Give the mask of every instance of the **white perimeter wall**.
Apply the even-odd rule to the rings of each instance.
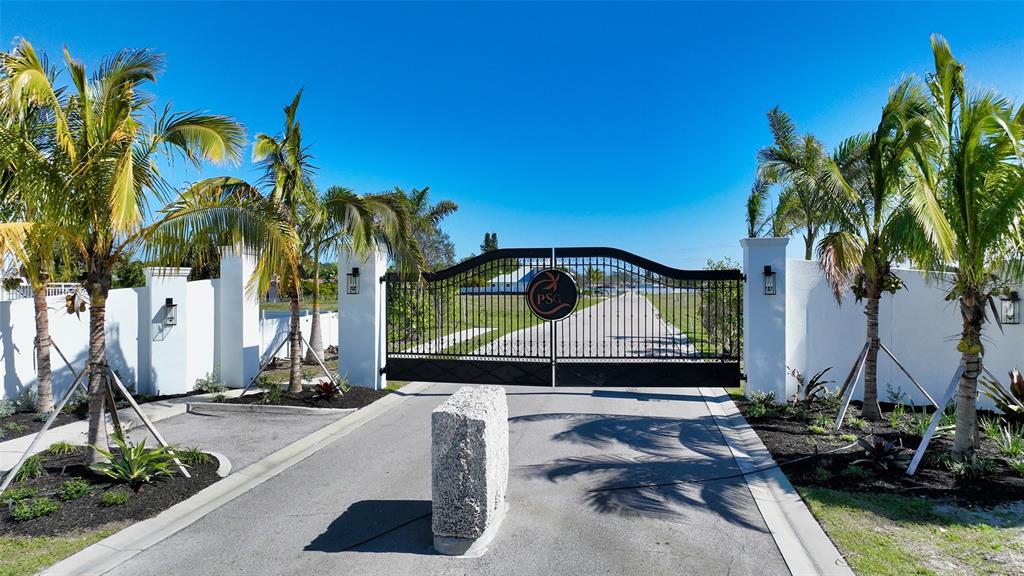
[[[928,279],[919,271],[898,269],[897,273],[907,287],[894,295],[884,294],[879,311],[879,330],[881,342],[891,350],[929,393],[938,400],[959,364],[960,355],[955,349],[959,337],[961,324],[956,302],[946,302],[944,297],[948,287],[944,276],[935,275]],[[849,292],[838,307],[816,261],[788,260],[786,287],[786,364],[808,375],[830,366],[829,379],[837,381],[836,387],[844,380],[865,342],[866,322],[863,302],[857,303]],[[994,321],[984,326],[985,366],[1005,384],[1009,369],[1024,366],[1024,325],[1006,325],[1002,332]],[[884,353],[880,351],[878,366],[879,399],[887,402],[886,384],[890,383],[901,390],[920,406],[928,401]],[[987,397],[981,396],[979,406],[992,407]],[[862,398],[862,379],[855,398]]]
[[[188,342],[188,358],[186,382],[190,385],[194,385],[195,381],[209,373],[216,373],[215,361],[220,341],[216,310],[218,280],[202,280],[187,283],[188,310],[186,314]]]
[[[278,345],[288,339],[289,317],[286,313],[276,313],[268,318],[265,314],[260,320],[260,356],[261,362],[265,362]],[[338,314],[334,312],[321,312],[321,334],[324,347],[333,346],[338,346]],[[312,318],[311,313],[300,316],[300,328],[305,339],[309,342]],[[286,358],[290,356],[290,349],[286,342],[275,355]],[[305,345],[302,352],[305,353]]]

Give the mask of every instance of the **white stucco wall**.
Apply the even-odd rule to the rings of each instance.
[[[959,354],[955,349],[961,326],[957,304],[944,299],[947,288],[945,277],[937,274],[928,279],[919,271],[898,269],[897,273],[907,287],[893,295],[883,295],[879,311],[879,330],[882,343],[888,347],[933,397],[938,397],[946,387],[959,362]],[[866,324],[863,302],[857,303],[848,292],[841,305],[837,304],[815,261],[787,260],[786,310],[786,364],[809,375],[832,365],[828,378],[842,383],[865,342]],[[1001,332],[994,321],[984,327],[985,366],[1005,384],[1007,371],[1024,365],[1024,325],[1006,325]],[[884,352],[879,352],[878,383],[880,400],[887,401],[886,384],[892,384],[919,405],[928,402]],[[983,395],[978,406],[991,407],[991,402]],[[862,397],[862,381],[854,398]]]
[[[261,339],[260,354],[261,362],[265,362],[278,346],[288,338],[289,320],[287,313],[276,313],[268,318],[265,314],[260,323],[260,335]],[[338,314],[334,312],[321,312],[321,334],[324,346],[338,346]],[[304,313],[300,318],[300,328],[304,338],[309,342],[312,318],[311,313]],[[291,356],[289,345],[285,344],[277,353],[278,357],[286,358]]]
[[[201,280],[187,283],[188,310],[186,319],[188,331],[188,360],[186,380],[191,390],[196,380],[216,371],[215,358],[219,346],[216,307],[216,280]]]

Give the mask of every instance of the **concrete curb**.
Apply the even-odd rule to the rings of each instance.
[[[795,575],[813,574],[832,576],[855,576],[853,571],[806,506],[785,475],[778,467],[763,443],[722,388],[699,388],[708,409],[725,440],[746,482],[750,492],[791,573]]]
[[[204,451],[218,461],[218,466],[217,475],[222,478],[227,477],[230,473],[232,469],[232,465],[229,459],[224,455],[218,452],[210,451]]]
[[[141,404],[140,407],[153,423],[185,413],[188,403],[193,400],[214,397],[218,393],[209,393]],[[64,441],[79,445],[85,445],[88,431],[88,420],[82,420],[52,428],[47,431],[44,440],[32,452],[37,453],[45,450],[51,444],[58,441]],[[0,473],[11,469],[37,435],[34,433],[0,443]],[[133,430],[143,425],[135,412],[130,407],[117,411],[122,422],[133,422]],[[242,389],[235,389],[224,392],[227,397],[241,396]],[[168,439],[172,444],[174,439]]]
[[[199,414],[235,413],[310,415],[340,415],[355,412],[355,408],[344,409],[273,405],[249,404],[235,404],[203,402],[187,403],[187,412]]]
[[[406,398],[429,387],[429,383],[414,382],[407,385],[400,391],[387,396],[298,440],[257,462],[215,483],[186,500],[175,505],[154,517],[134,524],[39,573],[44,576],[99,576],[109,571],[150,547],[180,531],[216,509],[302,461],[329,444],[355,430],[396,405]]]

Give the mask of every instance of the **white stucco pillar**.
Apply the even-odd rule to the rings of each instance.
[[[243,388],[258,373],[260,360],[259,299],[256,293],[247,289],[256,265],[256,256],[235,247],[220,247],[220,278],[216,284],[217,344],[215,355],[218,374],[226,386],[233,388]]]
[[[786,248],[789,238],[748,238],[740,241],[743,251],[743,267],[746,278],[743,297],[744,367],[747,376],[745,392],[774,392],[778,401],[783,401],[796,392],[796,384],[786,377]],[[774,273],[775,295],[768,295],[764,293],[766,265]]]
[[[387,272],[387,254],[381,249],[365,259],[354,256],[342,247],[339,251],[338,274],[338,296],[339,376],[347,379],[351,385],[377,389],[386,388],[386,376],[381,373],[385,358],[385,336],[384,319],[385,285],[380,279]],[[358,294],[349,294],[348,275],[358,270]]]
[[[144,271],[146,283],[145,301],[142,306],[145,314],[144,321],[148,329],[141,333],[148,334],[149,349],[147,354],[148,368],[138,380],[138,387],[155,395],[182,394],[192,389],[193,383],[187,381],[188,367],[188,326],[186,321],[188,306],[186,281],[191,268],[174,268],[146,267]]]

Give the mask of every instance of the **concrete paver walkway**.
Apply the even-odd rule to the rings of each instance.
[[[109,572],[118,575],[451,574],[521,575],[622,574],[785,574],[789,572],[724,441],[698,390],[509,387],[511,469],[508,516],[485,556],[468,560],[432,555],[430,547],[430,411],[459,387],[448,383],[429,386],[278,475],[271,478]]]

